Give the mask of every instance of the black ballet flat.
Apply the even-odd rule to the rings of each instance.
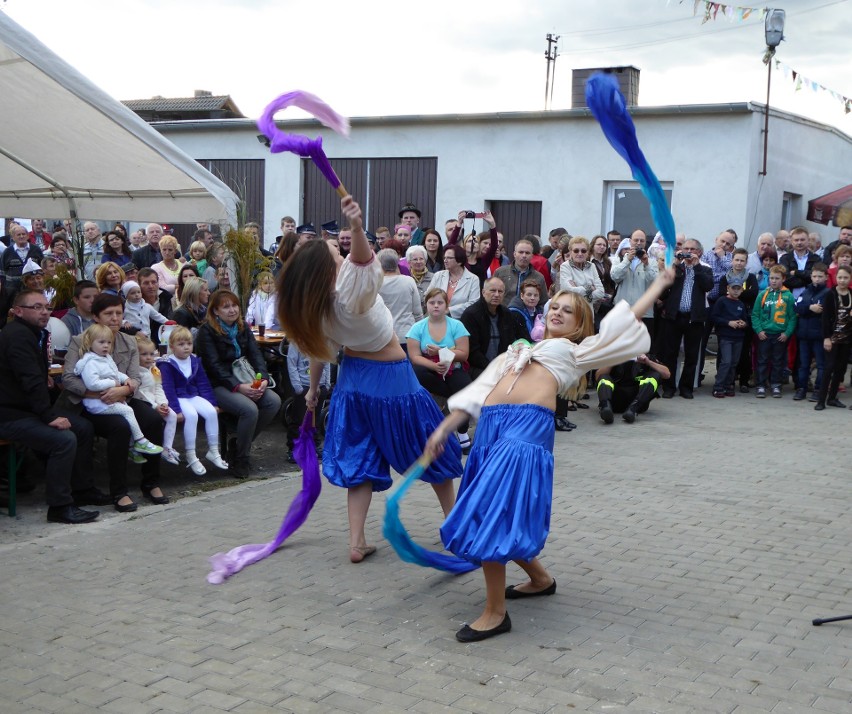
[[[155,505],[164,505],[169,503],[170,499],[166,495],[158,496],[153,496],[150,492],[154,489],[141,487],[142,496],[151,503]]]
[[[532,597],[547,596],[555,594],[556,590],[556,581],[554,580],[548,587],[542,590],[534,592],[527,592],[516,590],[516,586],[510,586],[506,588],[505,595],[506,599],[520,599]]]
[[[113,502],[115,510],[121,513],[135,512],[138,507],[136,503],[131,499],[130,503],[123,505],[119,504],[120,500],[126,496],[120,496],[115,498],[114,498]]]
[[[457,632],[455,636],[459,642],[468,643],[481,641],[511,631],[511,621],[507,612],[502,622],[497,626],[488,630],[476,630],[466,625]]]

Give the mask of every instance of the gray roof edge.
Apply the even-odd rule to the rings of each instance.
[[[364,126],[418,124],[438,124],[468,122],[472,123],[498,120],[503,121],[539,121],[592,118],[591,110],[584,108],[544,111],[476,113],[470,114],[438,114],[363,116],[350,118],[351,127]],[[740,114],[745,115],[763,113],[765,105],[754,102],[738,102],[734,103],[646,106],[630,106],[631,115],[638,117],[647,116],[667,116]],[[251,126],[256,127],[255,119],[214,119],[208,120],[155,121],[151,123],[156,129],[176,132],[191,131],[239,130]],[[828,131],[851,142],[852,137],[834,127],[803,117],[770,106],[770,115]],[[277,123],[283,127],[295,128],[303,127],[315,130],[322,126],[318,120],[312,118],[281,119]]]

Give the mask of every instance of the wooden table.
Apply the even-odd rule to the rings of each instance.
[[[286,334],[282,331],[270,330],[266,330],[264,336],[260,337],[257,330],[253,328],[253,334],[258,345],[262,347],[266,347],[274,349],[278,347],[283,340],[286,340]]]

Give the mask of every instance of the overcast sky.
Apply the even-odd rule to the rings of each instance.
[[[693,13],[693,0],[435,0],[413,3],[379,0],[310,2],[305,0],[6,0],[0,8],[117,100],[189,96],[198,88],[230,95],[246,116],[256,117],[274,96],[297,88],[315,93],[347,116],[540,110],[544,108],[546,33],[560,34],[553,108],[569,108],[571,68],[634,65],[641,70],[639,103],[644,106],[766,100],[766,69],[760,60],[766,45],[762,20],[730,21],[721,18],[704,24]],[[852,0],[785,0],[779,5],[787,11],[786,38],[776,57],[805,76],[852,98]],[[852,134],[852,116],[826,94],[794,90],[792,81],[773,71],[771,105],[825,122]],[[25,107],[34,108],[33,98],[24,98]]]

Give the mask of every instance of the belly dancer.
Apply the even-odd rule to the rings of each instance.
[[[443,543],[453,554],[482,566],[486,588],[486,606],[481,616],[455,634],[460,642],[474,642],[507,632],[512,628],[504,600],[553,595],[557,584],[537,558],[549,533],[553,475],[554,411],[557,398],[584,386],[584,375],[590,370],[618,364],[649,350],[650,338],[641,318],[672,280],[673,271],[664,271],[630,310],[626,302],[619,303],[601,322],[599,334],[593,336],[594,316],[587,300],[575,293],[559,291],[550,302],[544,340],[534,345],[519,340],[489,365],[476,381],[447,400],[451,411],[427,442],[426,455],[439,456],[457,426],[473,416],[478,419],[473,448],[467,460],[456,504],[440,529]],[[513,560],[529,575],[529,581],[506,588],[505,565]]]
[[[322,362],[335,361],[342,347],[344,354],[331,400],[323,454],[323,474],[333,484],[348,489],[349,557],[356,564],[375,552],[375,546],[367,544],[364,527],[373,492],[386,490],[392,485],[389,466],[402,473],[419,457],[430,435],[441,422],[441,413],[431,396],[420,385],[394,331],[393,317],[378,293],[384,276],[363,230],[361,208],[349,195],[341,200],[342,211],[350,223],[352,238],[349,256],[343,260],[322,241],[310,241],[299,247],[278,275],[278,316],[289,340],[311,359],[311,385],[305,396],[308,408],[315,409]],[[433,486],[446,517],[454,505],[453,479],[462,473],[460,444],[454,438],[421,478]]]

